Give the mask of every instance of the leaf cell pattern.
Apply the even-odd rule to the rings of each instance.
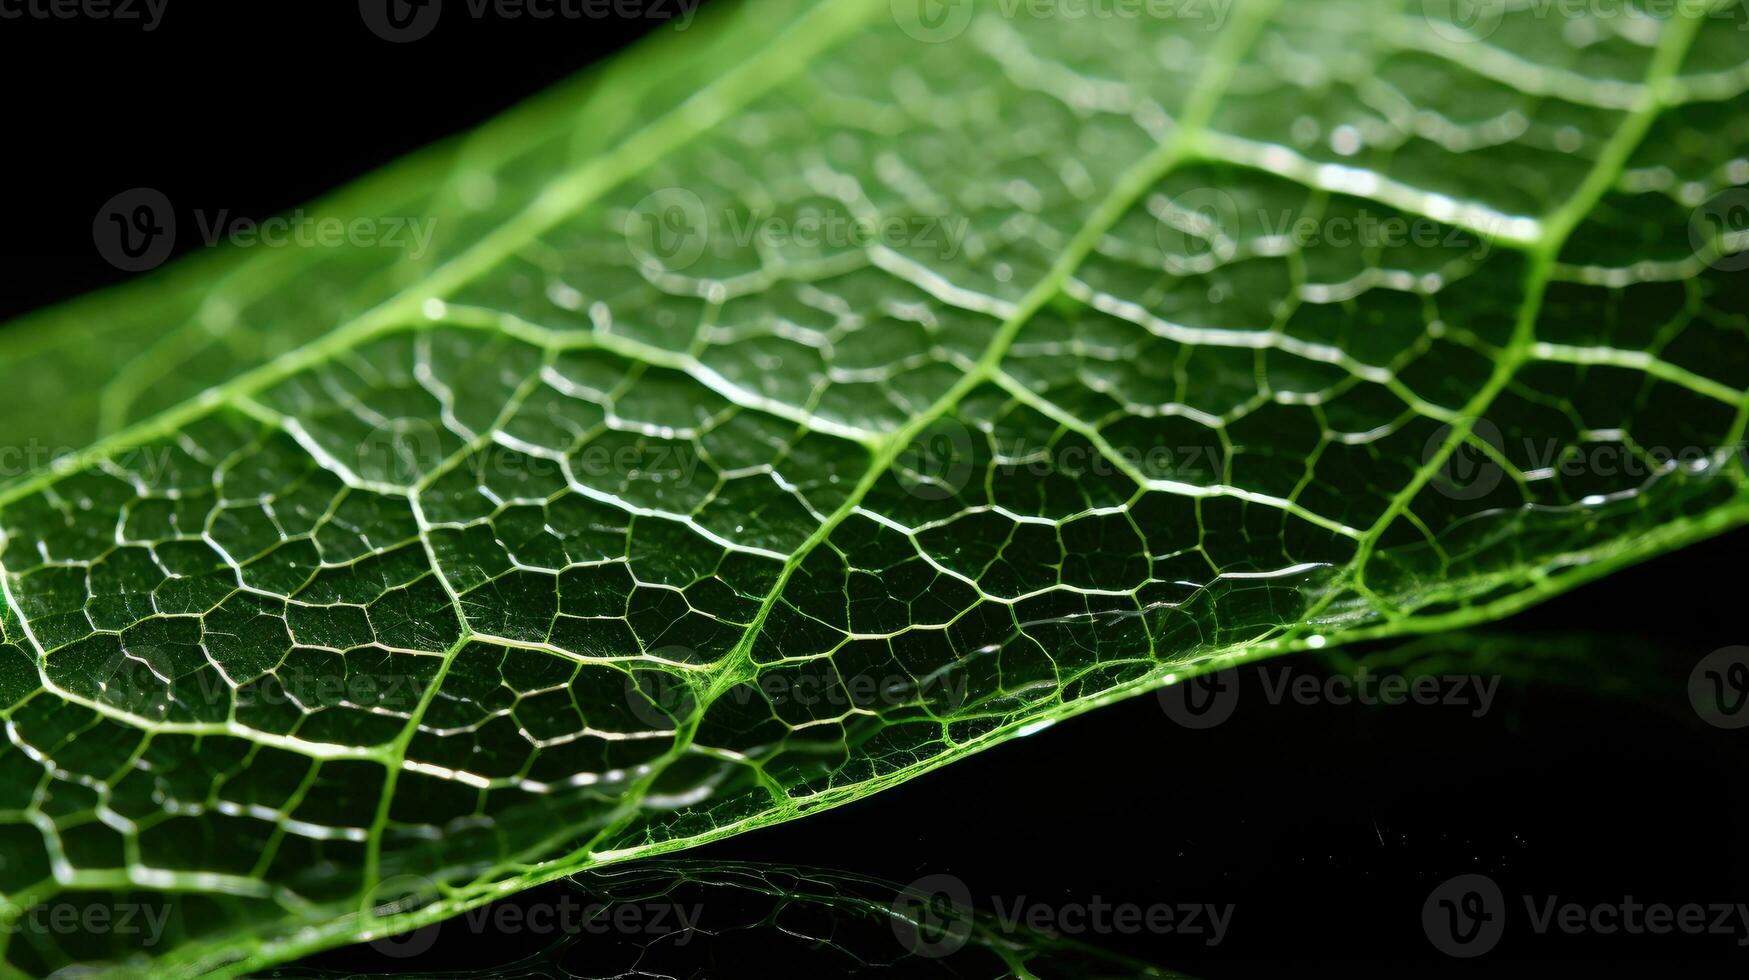
[[[818,5],[750,4],[513,113],[473,139],[409,161],[324,205],[435,215],[438,237],[421,260],[357,250],[214,256],[152,283],[41,315],[0,335],[6,443],[81,448],[1,485],[0,878],[8,966],[37,974],[75,963],[174,973],[237,972],[454,913],[540,880],[686,846],[847,801],[1095,705],[1253,656],[1483,620],[1744,519],[1749,306],[1730,209],[1749,200],[1749,79],[1740,6],[1678,16],[1577,19],[1514,6],[1492,22],[1430,20],[1412,4],[1240,2],[1225,16],[1113,19],[993,3],[926,24],[895,4],[833,0]],[[44,903],[167,908],[164,936],[45,934],[23,926]],[[115,380],[87,398],[66,393],[96,372]]]

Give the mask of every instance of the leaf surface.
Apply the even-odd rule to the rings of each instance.
[[[363,248],[230,251],[0,330],[0,442],[60,457],[1,483],[0,857],[7,963],[33,973],[81,962],[164,973],[237,972],[464,910],[543,879],[687,846],[848,801],[1093,706],[1253,656],[1490,619],[1639,558],[1743,522],[1748,296],[1740,268],[1749,131],[1743,14],[1570,21],[1521,10],[1478,28],[1366,2],[1211,5],[1203,17],[1041,16],[1025,5],[950,6],[944,22],[891,3],[738,7],[339,195],[318,213],[435,218],[427,255]],[[45,933],[31,911],[58,904],[166,909],[163,935]]]

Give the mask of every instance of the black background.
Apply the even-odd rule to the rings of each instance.
[[[989,900],[1236,903],[1231,932],[1218,948],[1170,934],[1084,937],[1106,947],[1206,977],[1273,975],[1299,964],[1340,965],[1367,975],[1486,970],[1513,959],[1637,968],[1680,961],[1739,972],[1749,959],[1734,937],[1535,935],[1517,928],[1483,961],[1451,961],[1429,946],[1419,914],[1429,890],[1455,873],[1486,872],[1513,894],[1557,895],[1575,901],[1715,902],[1749,900],[1748,729],[1730,733],[1701,724],[1681,696],[1693,663],[1715,648],[1749,641],[1742,619],[1746,534],[1739,532],[1607,578],[1498,626],[1531,637],[1584,629],[1653,641],[1651,655],[1627,642],[1597,662],[1598,676],[1628,677],[1627,691],[1508,679],[1489,714],[1473,719],[1464,708],[1242,704],[1229,722],[1206,732],[1178,727],[1149,696],[1097,711],[845,808],[706,847],[698,855],[819,865],[905,882],[933,872],[958,875],[987,911]],[[159,188],[181,209],[222,209],[258,219],[301,204],[423,144],[464,130],[650,30],[672,29],[660,21],[478,21],[452,15],[418,43],[390,45],[365,30],[354,2],[201,4],[172,0],[155,32],[113,21],[0,20],[0,90],[5,92],[7,207],[0,317],[26,311],[126,278],[96,255],[90,220],[109,196],[137,185]],[[485,967],[527,951],[527,939],[470,936],[408,961],[350,949],[315,958],[314,967],[414,972]],[[749,976],[782,974],[770,964],[747,964]]]

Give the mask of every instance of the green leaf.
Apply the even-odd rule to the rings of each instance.
[[[469,908],[535,882],[706,841],[848,801],[1083,710],[1241,659],[1491,619],[1632,561],[1743,522],[1744,470],[1749,119],[1742,8],[1572,21],[1564,11],[1354,3],[1173,5],[1129,18],[1075,6],[777,2],[731,8],[310,210],[321,217],[432,221],[431,247],[232,248],[0,330],[0,535],[1,889],[6,963],[32,973],[78,964],[169,975],[243,971]],[[54,909],[159,915],[163,929],[55,930]]]

